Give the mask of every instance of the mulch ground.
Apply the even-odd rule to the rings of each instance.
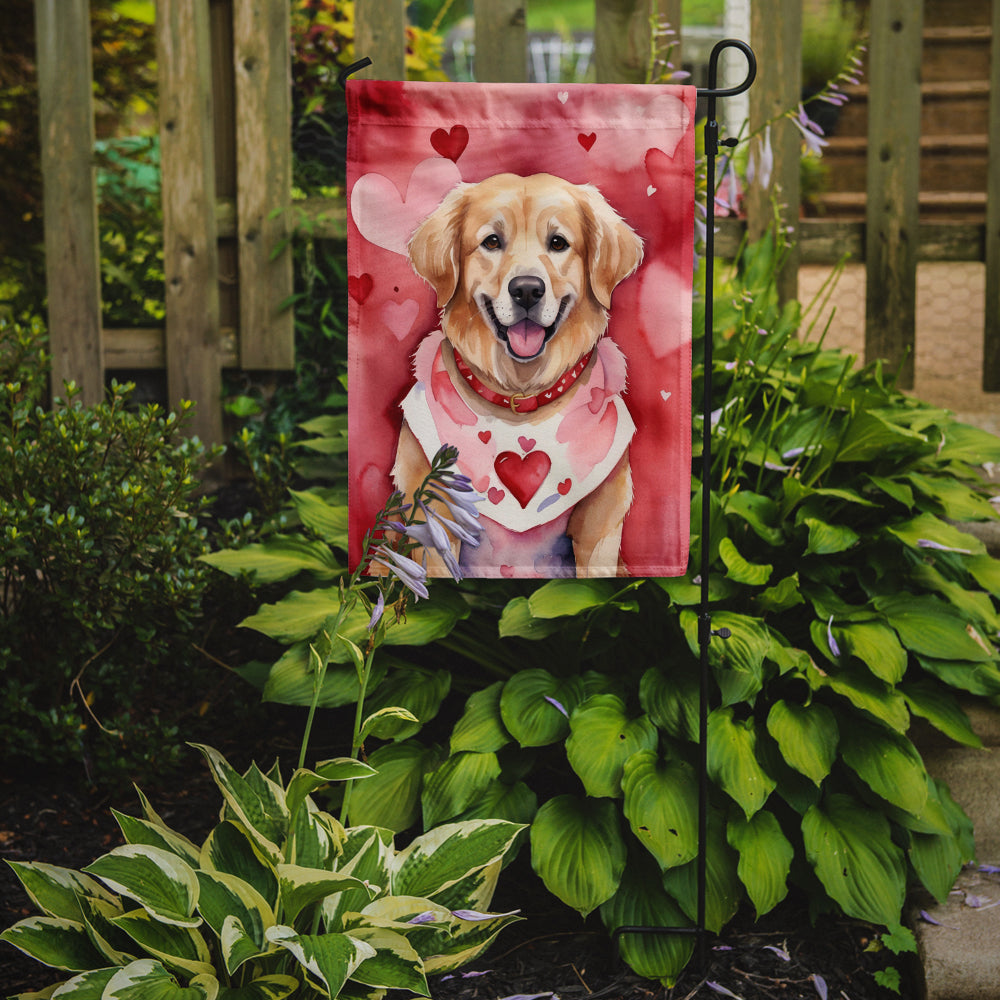
[[[828,997],[832,1000],[886,1000],[894,995],[875,984],[873,974],[891,964],[904,973],[900,994],[907,998],[920,993],[903,963],[884,952],[866,950],[873,941],[872,929],[854,921],[824,918],[814,928],[801,901],[789,901],[756,925],[749,914],[740,914],[721,936],[704,942],[705,968],[689,967],[672,990],[636,976],[618,958],[595,917],[583,922],[546,893],[523,856],[504,872],[493,907],[501,911],[519,908],[526,919],[502,932],[492,948],[470,967],[448,978],[431,977],[434,1000],[499,1000],[507,997],[572,1000],[687,1000],[731,996],[754,1000]],[[7,775],[0,779],[0,859],[36,860],[78,869],[122,842],[110,807],[138,816],[139,806],[133,793],[102,794],[73,781],[73,776]],[[192,766],[148,794],[154,806],[168,824],[197,840],[205,835],[217,816],[219,796],[200,758],[192,752]],[[62,978],[8,945],[0,943],[0,996],[38,989]],[[32,914],[31,905],[8,867],[0,864],[0,928]],[[220,746],[238,763],[238,746]]]

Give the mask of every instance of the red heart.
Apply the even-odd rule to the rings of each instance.
[[[584,134],[578,134],[578,140],[580,144],[588,153],[596,141],[596,133]]]
[[[468,129],[463,125],[459,124],[452,127],[449,133],[442,128],[436,129],[432,134],[430,140],[432,147],[442,156],[455,162],[463,154],[469,139]]]
[[[484,443],[488,443],[491,438],[491,431],[486,430],[478,432],[478,436],[480,440]]]
[[[370,294],[373,288],[373,279],[371,275],[366,272],[358,276],[348,276],[348,290],[351,297],[359,304],[363,304]]]
[[[506,578],[512,578],[515,572],[514,567],[506,564],[501,564],[500,569],[501,575]]]
[[[526,452],[530,452],[536,445],[536,439],[525,437],[527,436],[518,436],[518,442],[521,448]]]
[[[557,491],[562,496],[566,496],[570,491],[572,484],[571,478],[567,478],[557,485]]]
[[[494,468],[501,482],[508,487],[523,510],[538,490],[551,468],[551,458],[544,452],[533,452],[523,457],[514,452],[506,451],[499,454],[494,463]]]
[[[494,487],[490,487],[487,494],[490,502],[495,505],[501,503],[505,496],[505,491],[498,489]]]

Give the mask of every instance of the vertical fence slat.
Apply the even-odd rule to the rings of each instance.
[[[649,25],[653,0],[595,0],[595,50],[594,55],[597,83],[644,83],[647,79],[650,46]]]
[[[668,24],[676,34],[672,36],[674,43],[670,59],[675,70],[682,70],[683,52],[682,25],[682,0],[656,0],[656,17],[659,22]]]
[[[1000,0],[993,0],[992,11],[991,73],[990,92],[986,231],[986,288],[983,369],[983,390],[993,392],[1000,391]]]
[[[751,40],[761,71],[749,93],[750,127],[754,132],[772,119],[797,106],[801,97],[801,62],[802,6],[799,0],[761,0],[751,6]],[[765,190],[756,178],[747,195],[748,231],[751,239],[761,238],[774,218],[773,202],[780,204],[781,225],[795,229],[792,235],[794,243],[777,278],[778,292],[782,302],[796,298],[800,257],[798,241],[799,227],[801,135],[793,123],[784,118],[773,123],[771,133],[775,165],[768,186]],[[737,123],[731,123],[730,131],[735,132]]]
[[[475,76],[479,82],[524,82],[527,78],[527,60],[526,49],[527,41],[525,7],[525,0],[475,0],[474,7],[475,33]]]
[[[355,5],[355,58],[370,57],[373,65],[358,73],[357,77],[387,80],[405,80],[405,0],[366,0]]]
[[[164,265],[166,280],[166,342],[168,394],[171,405],[185,398],[198,402],[192,429],[205,442],[222,441],[219,341],[218,261],[215,192],[213,125],[208,4],[204,0],[158,0],[156,29],[159,82],[161,157],[164,225]]]
[[[242,0],[234,5],[234,61],[236,86],[237,212],[240,289],[239,344],[241,366],[246,369],[290,369],[294,367],[294,332],[292,311],[280,306],[292,293],[293,274],[287,209],[291,201],[290,76],[290,9],[287,0]],[[283,241],[286,247],[275,256],[275,250]]]
[[[900,388],[913,387],[916,308],[916,270],[918,243],[922,33],[923,3],[912,0],[872,0],[870,13],[869,104],[867,171],[866,252],[867,278],[865,360],[886,359],[894,370],[900,366]]]
[[[81,389],[81,401],[90,405],[103,399],[103,353],[101,339],[100,275],[94,159],[91,40],[88,0],[35,0],[42,165],[44,184],[44,220],[50,350],[52,355],[52,393],[61,395],[64,381],[74,380]]]

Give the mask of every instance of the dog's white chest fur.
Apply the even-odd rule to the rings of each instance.
[[[443,335],[439,330],[424,339],[414,357],[416,383],[401,404],[405,419],[428,459],[445,443],[459,449],[458,467],[484,497],[479,513],[513,532],[526,532],[560,518],[605,481],[625,453],[636,427],[620,395],[624,387],[625,363],[617,347],[605,337],[597,344],[595,361],[580,379],[572,396],[554,407],[542,406],[527,420],[511,422],[500,408],[479,412],[469,407],[454,384],[455,371],[444,363],[442,352]]]

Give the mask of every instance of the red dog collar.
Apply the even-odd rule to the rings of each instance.
[[[529,396],[518,393],[506,395],[491,390],[477,378],[453,347],[455,362],[460,373],[470,387],[481,397],[494,404],[510,408],[513,413],[518,414],[529,413],[560,398],[575,383],[590,361],[593,350],[588,352],[551,387],[535,395]]]

